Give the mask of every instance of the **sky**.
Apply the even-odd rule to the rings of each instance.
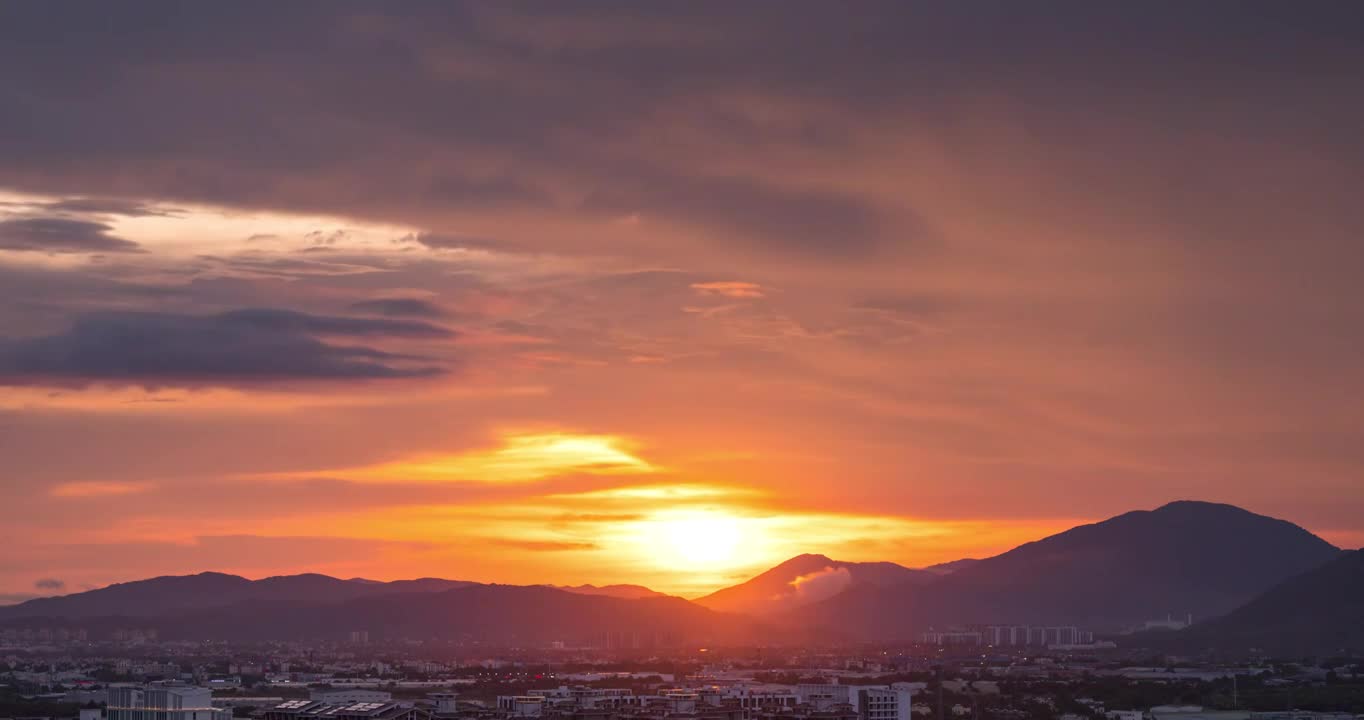
[[[1184,498],[1226,502],[1296,522],[1345,548],[1364,545],[1364,140],[1364,9],[1356,2],[803,3],[74,3],[0,4],[0,503],[0,602],[70,592],[143,577],[217,570],[257,577],[307,571],[379,579],[430,576],[520,584],[636,583],[684,595],[704,594],[802,552],[915,566],[988,555],[1081,523]]]

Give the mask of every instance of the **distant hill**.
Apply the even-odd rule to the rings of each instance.
[[[679,598],[665,597],[628,599],[571,592],[544,586],[469,585],[448,590],[379,594],[334,601],[253,598],[227,605],[164,612],[153,616],[28,617],[3,621],[7,624],[65,625],[83,627],[97,640],[121,628],[155,629],[161,639],[202,641],[347,640],[353,631],[365,631],[372,642],[437,639],[511,646],[563,641],[569,644],[639,650],[700,644],[752,642],[758,635],[751,619],[714,612]]]
[[[1213,650],[1229,653],[1240,653],[1254,650],[1287,657],[1358,653],[1364,649],[1364,550],[1347,551],[1325,565],[1286,580],[1230,613],[1178,632],[1146,633],[1136,636],[1127,644],[1179,649],[1186,652]]]
[[[967,565],[920,587],[856,588],[801,611],[801,623],[853,636],[908,637],[928,627],[972,623],[1078,624],[1095,629],[1116,629],[1171,612],[1203,618],[1226,613],[1284,579],[1322,565],[1339,556],[1340,550],[1295,524],[1221,504],[1181,500],[1150,511],[1134,511],[1097,523],[1078,527]]]
[[[249,601],[314,604],[335,603],[361,597],[416,592],[438,592],[477,584],[472,582],[431,578],[395,581],[385,583],[360,579],[344,580],[318,574],[307,574],[271,577],[253,581],[239,576],[213,572],[204,572],[196,575],[160,577],[112,585],[94,590],[57,597],[39,598],[0,608],[0,620],[25,617],[56,617],[75,618],[121,616],[130,617],[155,617],[169,613],[229,606]]]
[[[927,571],[910,569],[891,562],[849,562],[833,560],[823,555],[803,554],[792,558],[739,585],[728,587],[695,600],[697,604],[716,610],[764,616],[792,610],[830,598],[854,586],[892,587],[907,584],[921,584],[935,578],[936,574]]]
[[[737,643],[752,640],[752,623],[747,619],[716,613],[679,598],[626,599],[577,593],[541,586],[480,585],[437,593],[421,593],[362,598],[323,607],[242,606],[188,616],[161,625],[165,637],[266,639],[275,638],[343,638],[352,630],[366,630],[372,640],[436,638],[513,645],[556,641],[623,648],[665,647],[688,643]]]
[[[657,598],[670,597],[664,593],[660,593],[644,586],[628,584],[617,584],[602,586],[597,586],[589,584],[574,586],[549,586],[572,593],[613,597],[624,599]]]

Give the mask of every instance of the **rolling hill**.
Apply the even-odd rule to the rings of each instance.
[[[16,605],[0,607],[0,620],[25,617],[52,617],[75,618],[122,616],[127,617],[156,617],[164,614],[223,607],[250,601],[313,604],[335,603],[362,597],[419,592],[437,592],[479,584],[473,582],[432,578],[379,582],[360,579],[344,580],[318,574],[306,574],[271,577],[253,581],[239,576],[214,572],[183,576],[165,576],[111,585],[103,588],[63,596],[33,599]]]
[[[626,584],[616,584],[601,586],[585,584],[574,586],[548,586],[573,593],[588,595],[594,595],[627,599],[655,598],[670,597],[665,594],[640,585]]]

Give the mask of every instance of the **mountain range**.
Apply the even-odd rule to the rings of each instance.
[[[74,618],[110,617],[157,617],[167,614],[227,607],[250,602],[317,604],[338,603],[358,598],[409,593],[439,592],[479,584],[473,582],[428,578],[382,582],[360,579],[343,580],[320,574],[305,574],[250,580],[239,576],[215,572],[205,572],[186,576],[167,576],[118,584],[70,595],[32,599],[20,604],[0,608],[0,619],[35,616]]]
[[[597,586],[589,584],[574,586],[549,586],[572,593],[612,597],[623,599],[634,599],[672,597],[640,585],[626,584],[616,584],[601,586]]]
[[[741,584],[687,602],[637,585],[555,587],[494,585],[434,578],[385,582],[307,574],[254,580],[218,573],[153,578],[60,597],[38,599],[0,609],[0,624],[76,623],[99,630],[135,624],[155,627],[167,638],[199,639],[344,638],[353,630],[366,630],[375,638],[443,638],[514,644],[555,640],[619,647],[643,647],[781,637],[797,644],[811,639],[908,641],[927,628],[966,624],[1072,624],[1095,630],[1119,630],[1168,613],[1211,619],[1177,635],[1191,647],[1273,645],[1286,636],[1301,638],[1303,647],[1340,642],[1331,624],[1359,620],[1364,603],[1358,553],[1345,553],[1297,525],[1227,505],[1184,501],[1080,526],[994,556],[914,569],[887,562],[846,562],[815,554],[799,555]],[[1137,635],[1138,640],[1169,644],[1172,638]]]

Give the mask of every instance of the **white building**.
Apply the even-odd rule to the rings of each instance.
[[[795,706],[801,701],[796,693],[762,689],[755,689],[743,683],[727,687],[711,686],[700,691],[701,698],[707,705],[720,706],[728,702],[734,703],[746,710],[762,710],[778,712]]]
[[[835,705],[843,704],[856,706],[857,699],[850,692],[851,686],[834,683],[826,683],[824,684],[801,684],[796,686],[796,695],[801,703],[809,704],[821,711],[826,710]]]
[[[452,692],[435,692],[427,695],[434,704],[434,712],[438,715],[453,715],[458,713],[458,693]]]
[[[497,696],[497,709],[502,712],[512,717],[538,717],[542,715],[546,697],[537,695],[525,695],[523,696]]]
[[[211,689],[194,686],[166,684],[137,687],[110,687],[108,693],[107,720],[231,720],[231,711],[213,707]]]
[[[633,704],[635,699],[632,690],[623,688],[597,688],[567,685],[552,689],[529,689],[525,695],[541,697],[552,704],[569,706],[578,709],[592,709],[615,708]]]

